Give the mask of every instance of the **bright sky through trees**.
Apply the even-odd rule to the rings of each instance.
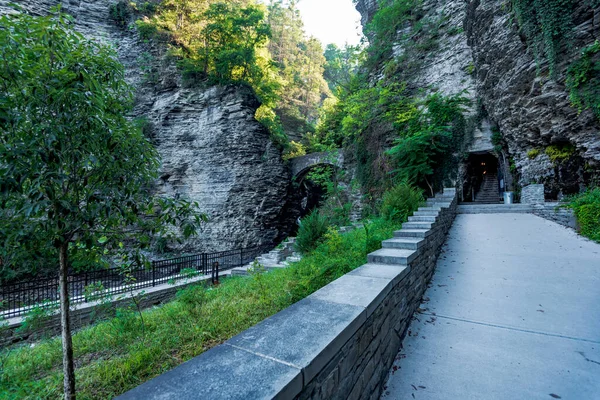
[[[299,0],[298,7],[302,16],[304,24],[304,28],[307,34],[314,36],[322,42],[323,46],[332,43],[342,46],[346,43],[353,45],[359,44],[362,35],[362,31],[360,27],[360,15],[354,6],[352,0]]]

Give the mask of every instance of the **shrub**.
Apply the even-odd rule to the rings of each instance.
[[[284,154],[283,159],[287,161],[288,160],[292,158],[306,155],[306,150],[305,146],[301,143],[295,142],[296,141],[291,141],[288,146],[288,148]]]
[[[423,195],[422,191],[411,186],[405,183],[401,183],[388,191],[384,194],[380,212],[383,217],[389,220],[400,222],[406,221],[408,216],[417,209],[419,205],[423,202]]]
[[[540,155],[540,150],[538,149],[532,149],[527,152],[527,157],[531,160],[533,160],[538,157],[539,153]]]
[[[571,197],[567,207],[572,208],[574,211],[580,227],[580,233],[585,236],[600,243],[600,188],[595,188],[584,193]]]
[[[131,19],[132,13],[131,7],[127,1],[122,0],[110,5],[109,8],[109,15],[116,25],[120,27],[126,27]]]
[[[147,15],[152,15],[156,13],[158,9],[158,3],[150,2],[143,2],[145,3],[138,4],[137,7],[137,11],[142,14]]]
[[[149,40],[155,36],[158,30],[155,24],[149,21],[145,20],[137,20],[135,23],[136,27],[141,38],[145,40]]]
[[[278,148],[285,151],[288,145],[288,138],[283,128],[281,120],[271,108],[266,106],[263,103],[257,110],[255,114],[255,119],[263,125],[269,132],[272,140]]]
[[[329,221],[330,225],[339,227],[346,226],[351,224],[350,215],[352,208],[352,203],[348,202],[340,204],[337,197],[328,197],[320,209],[327,219]]]
[[[594,44],[584,48],[579,59],[573,62],[569,68],[567,74],[566,85],[569,91],[571,103],[580,112],[586,109],[590,109],[595,113],[596,117],[600,117],[600,93],[598,90],[600,83],[600,42],[596,41]]]
[[[306,254],[316,248],[322,241],[330,226],[330,222],[322,213],[317,210],[312,212],[302,219],[299,228],[296,241],[296,247],[301,253]]]
[[[365,221],[365,228],[355,230],[345,234],[341,234],[333,229],[329,229],[321,242],[312,252],[290,268],[289,273],[293,274],[294,278],[287,286],[290,291],[293,303],[309,295],[320,288],[365,263],[367,254],[381,248],[381,241],[391,237],[394,231],[399,228],[399,224],[380,218],[370,222]]]
[[[600,242],[600,202],[594,204],[587,204],[580,207],[576,210],[576,215],[580,226],[580,230],[581,234],[595,241]]]
[[[554,144],[556,145],[551,145],[547,147],[545,151],[547,155],[548,155],[552,162],[561,162],[571,157],[575,152],[575,147],[570,144]]]

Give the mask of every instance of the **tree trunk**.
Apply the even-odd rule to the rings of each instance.
[[[68,288],[68,266],[67,257],[68,243],[62,243],[59,249],[59,260],[60,266],[59,281],[60,297],[61,327],[63,358],[64,386],[64,396],[65,400],[73,400],[76,398],[75,389],[75,377],[73,357],[73,351],[71,329],[70,324]]]

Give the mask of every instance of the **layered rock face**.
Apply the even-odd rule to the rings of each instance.
[[[154,121],[157,131],[156,143],[163,159],[162,175],[159,190],[168,195],[197,200],[209,216],[210,220],[199,237],[194,240],[195,248],[214,250],[273,243],[279,236],[279,215],[284,204],[289,177],[282,163],[280,153],[270,141],[268,132],[254,120],[254,112],[259,105],[249,89],[244,90],[236,87],[215,88],[203,91],[187,89],[173,90],[158,94],[148,116]]]
[[[599,169],[600,163],[600,136],[598,124],[592,112],[587,110],[580,114],[570,105],[569,96],[564,84],[564,75],[568,62],[574,59],[582,48],[594,42],[600,32],[597,22],[598,12],[582,4],[575,14],[575,35],[569,48],[564,48],[562,62],[558,67],[559,75],[557,81],[547,78],[547,67],[541,64],[541,74],[537,74],[537,65],[531,51],[517,31],[513,18],[503,7],[503,1],[475,1],[469,4],[465,24],[476,67],[478,94],[506,140],[512,157],[521,173],[521,183],[525,185],[536,181],[546,183],[547,191],[556,193],[560,191],[575,192],[586,182],[583,167],[586,162]],[[564,165],[554,165],[544,152],[531,161],[527,155],[528,150],[569,142],[576,147],[578,155]]]
[[[86,36],[112,44],[116,49],[120,60],[126,67],[126,78],[135,88],[136,102],[133,117],[144,118],[147,122],[146,128],[162,158],[161,176],[156,189],[158,193],[197,201],[210,220],[198,237],[185,244],[182,250],[190,252],[216,251],[245,247],[270,245],[286,236],[286,230],[279,221],[286,200],[290,178],[279,151],[273,146],[267,130],[253,118],[260,104],[250,89],[237,86],[200,88],[184,86],[175,66],[164,57],[165,47],[140,39],[134,27],[120,28],[109,19],[109,10],[112,0],[69,0],[61,3],[62,10],[74,16],[76,29]],[[35,15],[45,15],[59,0],[16,0],[28,12]],[[0,0],[0,13],[11,12],[7,0]]]
[[[600,126],[590,110],[579,113],[570,104],[564,81],[566,68],[584,46],[592,44],[599,36],[600,9],[593,9],[582,1],[575,13],[575,28],[571,43],[563,49],[562,63],[558,65],[558,79],[548,79],[547,67],[542,60],[538,74],[535,59],[525,40],[519,33],[515,18],[506,6],[506,0],[425,0],[422,5],[426,18],[436,18],[443,13],[444,18],[437,41],[439,46],[428,53],[420,74],[413,84],[423,87],[431,86],[445,94],[453,94],[466,90],[470,98],[486,112],[481,116],[489,118],[489,122],[484,120],[474,134],[474,151],[491,150],[489,125],[497,127],[508,146],[508,154],[513,160],[521,186],[536,182],[546,184],[546,197],[555,198],[561,194],[577,192],[589,183],[591,175],[600,171]],[[566,144],[574,145],[577,151],[568,161],[552,162],[543,150],[550,145],[562,146]],[[368,23],[377,10],[377,1],[359,0],[356,6],[363,16],[363,25]],[[533,149],[541,150],[539,155],[531,160],[527,153]]]

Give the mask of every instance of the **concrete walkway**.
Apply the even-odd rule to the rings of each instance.
[[[582,238],[569,229],[530,214],[469,214],[457,216],[437,265],[436,272],[419,311],[412,323],[393,367],[382,399],[551,399],[556,398],[580,400],[600,399],[600,245]]]

